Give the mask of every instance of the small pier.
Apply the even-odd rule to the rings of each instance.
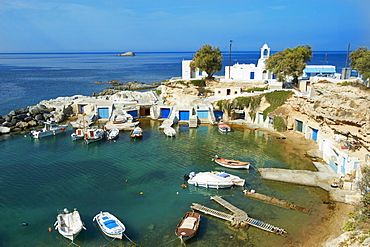
[[[280,235],[285,235],[288,233],[283,229],[279,228],[272,225],[249,217],[247,213],[240,209],[234,206],[222,198],[218,196],[211,196],[211,201],[212,199],[235,214],[232,215],[219,211],[209,208],[199,204],[195,203],[190,207],[194,210],[197,210],[202,212],[231,222],[232,227],[245,227],[248,225],[250,225],[266,231]]]
[[[310,209],[308,209],[294,204],[283,200],[278,199],[272,196],[269,196],[258,193],[252,193],[247,191],[243,194],[246,196],[256,199],[269,203],[282,207],[293,209],[305,213],[309,214],[313,211]]]

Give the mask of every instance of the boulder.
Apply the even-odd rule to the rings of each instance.
[[[22,122],[17,122],[15,126],[17,128],[24,129],[28,127],[28,123],[26,122],[20,121]]]
[[[44,118],[42,114],[39,114],[35,115],[34,119],[38,121],[43,120],[44,120]]]
[[[29,127],[34,127],[38,125],[37,121],[33,120],[27,122]]]
[[[28,113],[29,110],[26,108],[20,108],[22,109],[15,110],[15,112],[18,116],[20,114],[24,114]]]
[[[0,126],[0,132],[1,134],[5,134],[10,133],[11,129],[8,127]]]

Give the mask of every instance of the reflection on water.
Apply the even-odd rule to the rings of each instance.
[[[130,246],[128,240],[109,242],[92,221],[93,216],[102,210],[110,212],[120,218],[127,228],[126,235],[140,246],[182,246],[174,233],[177,223],[194,202],[227,213],[231,213],[208,198],[213,195],[219,195],[254,218],[287,230],[289,242],[296,243],[302,236],[302,229],[320,221],[322,214],[326,209],[322,202],[327,200],[327,194],[321,189],[270,181],[261,180],[257,168],[264,167],[272,167],[302,169],[312,169],[311,161],[281,146],[281,141],[262,132],[235,127],[232,132],[225,135],[218,132],[216,126],[202,125],[196,129],[190,129],[182,125],[174,127],[178,133],[175,139],[167,138],[159,128],[160,122],[142,120],[141,126],[144,130],[143,139],[134,141],[130,138],[127,132],[122,132],[116,142],[103,141],[87,145],[82,141],[73,142],[70,137],[72,130],[60,135],[36,140],[20,135],[2,139],[0,143],[2,158],[0,178],[0,217],[3,222],[0,227],[1,243],[5,246],[67,246],[68,244],[56,231],[48,232],[48,228],[53,226],[58,209],[69,208],[78,208],[87,230],[79,235],[75,242],[82,246]],[[285,246],[287,239],[251,227],[246,229],[232,229],[222,220],[202,214],[202,220],[198,235],[187,243],[187,246]],[[213,170],[224,170],[245,179],[247,188],[261,193],[279,198],[313,210],[311,215],[265,203],[246,197],[242,193],[243,188],[217,190],[190,186],[182,188],[184,173]],[[252,166],[251,170],[239,169],[227,169],[216,164],[212,159],[215,154],[224,157],[251,162]],[[20,226],[22,222],[30,223],[27,227]]]

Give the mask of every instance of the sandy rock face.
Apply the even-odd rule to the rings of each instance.
[[[295,112],[301,114],[305,115],[310,119],[315,120],[318,124],[329,127],[333,131],[345,135],[351,134],[350,135],[356,138],[362,139],[365,145],[369,147],[370,141],[370,92],[351,86],[343,86],[327,83],[313,84],[313,89],[312,97],[307,99],[298,97],[293,97],[289,99],[285,107],[290,107],[292,110],[290,115],[294,116]]]

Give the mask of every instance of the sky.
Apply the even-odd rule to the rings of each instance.
[[[314,51],[346,51],[349,43],[352,51],[363,46],[370,48],[370,0],[236,0],[232,1],[206,0],[14,0],[0,0],[0,53],[35,52],[172,52],[180,51],[195,52],[206,44],[219,48],[223,51],[228,51],[231,39],[233,51],[258,51],[264,43],[268,44],[272,51],[280,51],[300,45],[310,45]]]

